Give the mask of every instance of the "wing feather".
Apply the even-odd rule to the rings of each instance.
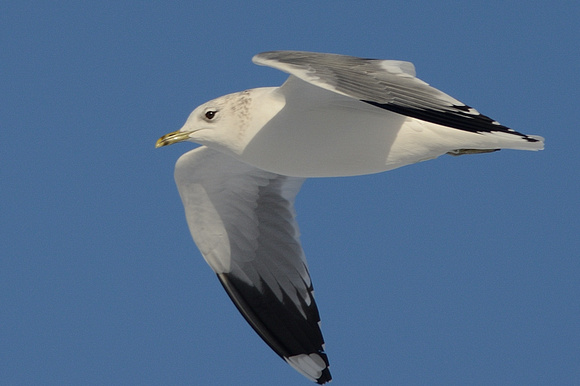
[[[327,357],[323,350],[323,337],[319,326],[320,316],[313,295],[313,288],[300,242],[293,203],[304,179],[279,175],[261,170],[236,160],[229,156],[202,146],[183,155],[176,164],[175,177],[179,192],[183,202],[190,231],[204,258],[215,272],[224,288],[240,312],[251,326],[274,351],[300,372],[315,381],[322,383],[331,380]],[[299,360],[295,358],[314,358],[306,360]]]
[[[351,56],[297,51],[271,51],[258,54],[253,59],[254,63],[275,68],[288,73],[311,84],[370,104],[377,107],[410,117],[453,128],[477,133],[492,132],[503,132],[518,136],[529,142],[539,142],[539,138],[519,133],[478,112],[478,111],[415,77],[414,66],[409,62],[360,58]]]

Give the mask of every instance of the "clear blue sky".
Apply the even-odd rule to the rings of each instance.
[[[320,310],[335,385],[372,384],[487,385],[580,384],[580,129],[579,124],[580,6],[577,1],[471,1],[440,1],[202,2],[55,2],[7,1],[0,6],[0,182],[0,379],[7,384],[164,385],[309,385],[308,381],[279,359],[256,335],[237,312],[191,240],[173,178],[173,166],[179,155],[195,146],[187,143],[154,150],[156,138],[180,127],[195,106],[220,95],[249,88],[282,84],[286,75],[251,63],[252,54],[267,50],[294,49],[413,61],[419,77],[510,127],[547,138],[545,152],[504,151],[485,155],[442,158],[375,176],[307,180],[297,200],[298,219]]]

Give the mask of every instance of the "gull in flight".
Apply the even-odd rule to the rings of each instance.
[[[313,288],[295,219],[294,200],[305,178],[314,177],[349,176],[376,173],[435,158],[444,154],[457,155],[492,152],[502,149],[543,150],[543,138],[514,131],[415,77],[414,64],[402,61],[366,59],[342,55],[292,51],[274,51],[254,55],[253,63],[276,68],[291,75],[282,86],[251,89],[220,97],[195,108],[181,129],[161,137],[155,145],[160,147],[183,141],[194,142],[203,145],[182,155],[176,163],[175,179],[185,210],[187,222],[195,243],[242,315],[264,341],[283,359],[304,376],[320,384],[330,381],[329,361],[325,352],[319,313],[313,295]]]

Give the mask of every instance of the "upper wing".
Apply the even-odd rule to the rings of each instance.
[[[412,63],[399,61],[368,59],[342,55],[294,51],[272,51],[258,54],[252,58],[254,63],[271,67],[281,70],[319,87],[404,115],[449,127],[474,132],[505,132],[517,135],[531,142],[538,142],[537,138],[519,133],[502,125],[472,108],[415,77],[415,70]]]
[[[283,176],[264,171],[243,163],[229,156],[202,146],[183,155],[176,164],[175,178],[185,209],[187,221],[193,238],[205,259],[215,272],[232,300],[246,320],[271,348],[302,374],[319,383],[325,383],[331,379],[327,357],[323,350],[323,338],[319,327],[320,317],[313,297],[311,281],[300,242],[293,204],[304,179]]]

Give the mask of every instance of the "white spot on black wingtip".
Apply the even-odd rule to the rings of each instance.
[[[453,104],[452,107],[457,110],[469,115],[477,116],[482,115],[476,109],[464,104],[456,105],[458,104]]]
[[[538,142],[543,144],[544,140],[545,141],[544,137],[539,136],[535,135],[526,135],[526,140],[528,140],[530,142]]]
[[[284,360],[289,364],[297,371],[309,379],[320,384],[328,383],[332,378],[328,369],[329,365],[326,358],[316,353],[310,354],[301,354],[289,357],[284,357]]]
[[[525,135],[524,138],[526,140],[529,142],[543,142],[544,140],[544,138],[539,136]]]

